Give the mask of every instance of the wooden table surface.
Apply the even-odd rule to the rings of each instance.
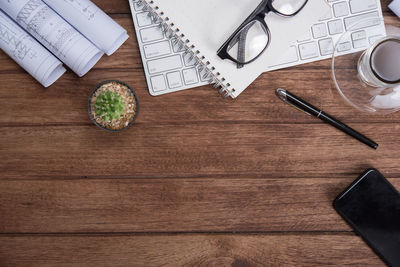
[[[98,0],[94,1],[128,30],[131,37],[115,55],[102,59],[89,74],[80,79],[70,71],[48,90],[42,87],[4,54],[0,52],[0,266],[187,266],[340,265],[348,264],[377,266],[384,264],[337,214],[332,207],[332,200],[362,172],[369,167],[379,168],[396,187],[400,188],[399,140],[400,132],[400,113],[384,116],[373,116],[359,112],[344,103],[331,81],[329,60],[264,74],[258,79],[236,100],[224,100],[209,86],[154,98],[148,92],[127,0]],[[107,79],[117,79],[125,81],[136,89],[141,105],[140,114],[134,127],[122,133],[112,134],[100,130],[90,122],[87,112],[87,98],[97,83]],[[287,88],[369,136],[381,145],[376,152],[342,133],[284,104],[273,94],[277,87]],[[382,0],[386,23],[400,26],[400,21],[387,10],[388,0]]]

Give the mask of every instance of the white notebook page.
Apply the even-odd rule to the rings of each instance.
[[[330,7],[325,0],[309,0],[304,9],[296,16],[289,18],[285,18],[269,12],[266,18],[267,24],[271,32],[271,44],[261,57],[254,62],[245,66],[241,69],[237,69],[237,65],[228,60],[221,60],[217,55],[217,51],[236,29],[251,13],[260,4],[261,0],[217,0],[154,0],[154,5],[159,7],[159,12],[164,12],[164,18],[169,17],[169,21],[174,23],[176,28],[179,28],[181,33],[185,34],[185,39],[190,40],[190,43],[196,46],[195,50],[199,50],[201,53],[221,75],[231,86],[231,95],[234,99],[241,93],[261,74],[268,69],[267,66],[273,65],[286,51],[290,44],[304,34],[313,24],[317,22],[322,15],[327,13]]]

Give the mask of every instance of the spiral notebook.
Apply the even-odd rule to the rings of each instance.
[[[161,0],[142,0],[142,2],[168,37],[179,39],[186,52],[196,59],[203,76],[207,76],[210,82],[214,84],[214,88],[220,88],[220,93],[227,97],[235,98],[239,95],[261,74],[282,57],[291,43],[305,33],[314,23],[320,19],[321,11],[328,11],[330,7],[325,0],[310,0],[303,10],[296,17],[285,18],[272,13],[267,14],[266,20],[271,33],[271,43],[267,50],[259,59],[238,70],[237,65],[227,60],[221,60],[217,55],[217,51],[224,42],[228,39],[231,34],[261,2],[261,0],[250,0],[246,1],[240,0]]]

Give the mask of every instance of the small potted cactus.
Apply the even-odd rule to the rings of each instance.
[[[117,132],[123,131],[133,124],[137,116],[139,106],[137,97],[133,89],[123,82],[114,80],[103,82],[97,86],[91,94],[89,98],[88,112],[91,119],[95,124],[106,131]]]

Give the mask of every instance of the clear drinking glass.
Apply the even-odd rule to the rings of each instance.
[[[387,36],[377,41],[368,49],[362,54],[358,63],[358,72],[361,80],[371,86],[378,87],[396,87],[400,85],[400,37],[392,36]]]
[[[387,36],[363,36],[365,25],[375,25],[376,29],[382,30],[385,26],[383,20],[379,18],[369,18],[360,21],[348,27],[346,32],[341,36],[335,46],[332,63],[332,68],[333,80],[339,92],[348,103],[362,111],[378,114],[385,114],[394,112],[400,110],[400,29],[389,26],[385,28]],[[349,45],[353,45],[359,46],[358,52],[346,55],[343,55]],[[360,43],[359,40],[365,40]]]

